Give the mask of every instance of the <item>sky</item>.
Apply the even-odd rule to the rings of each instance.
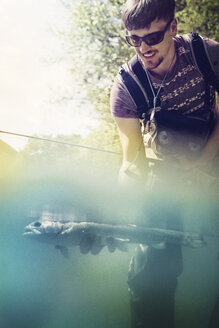
[[[1,0],[0,15],[0,124],[0,130],[29,135],[50,135],[79,133],[84,136],[88,134],[90,129],[97,126],[97,120],[91,116],[90,105],[82,106],[78,94],[70,94],[74,89],[69,71],[69,58],[66,54],[63,42],[54,31],[63,30],[68,25],[69,11],[57,0]],[[27,142],[27,138],[8,136],[0,132],[0,138],[8,143],[17,150],[22,149]],[[66,103],[57,101],[61,95],[71,95],[73,100]]]

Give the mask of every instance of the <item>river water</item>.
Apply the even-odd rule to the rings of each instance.
[[[87,205],[96,197],[92,189],[87,190],[85,198],[83,190],[73,183],[67,183],[61,186],[54,181],[33,182],[23,183],[10,181],[10,184],[4,184],[1,189],[0,236],[0,328],[7,328],[100,328],[130,328],[130,320],[129,297],[127,285],[127,272],[130,259],[135,247],[131,245],[127,253],[117,251],[113,254],[104,249],[97,257],[90,254],[82,255],[77,247],[70,249],[70,259],[65,259],[60,252],[51,245],[38,243],[22,237],[24,226],[33,221],[32,215],[38,213],[39,215],[50,207],[64,216],[75,211],[80,215],[82,200],[86,200],[86,208],[91,208]],[[219,269],[218,252],[219,248],[218,237],[205,237],[208,245],[200,249],[183,248],[184,270],[179,279],[176,295],[176,328],[207,328],[211,312],[219,293]],[[103,204],[103,194],[99,200]],[[101,216],[100,205],[97,212]],[[193,214],[190,210],[188,218]]]

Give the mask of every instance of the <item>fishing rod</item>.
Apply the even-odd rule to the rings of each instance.
[[[45,138],[39,137],[23,134],[16,133],[7,131],[0,130],[0,133],[16,136],[23,137],[27,138],[40,140],[42,141],[51,142],[64,145],[76,147],[90,150],[95,151],[103,152],[121,156],[122,154],[118,152],[108,150],[104,149],[87,146],[80,145],[62,141]]]
[[[92,147],[91,146],[87,146],[76,144],[71,143],[58,140],[55,140],[47,138],[39,137],[23,134],[12,132],[7,131],[3,130],[0,130],[0,133],[11,135],[15,136],[28,138],[43,141],[59,144],[75,147],[85,149],[107,153],[111,154],[116,155],[122,156],[122,153],[105,149]],[[146,161],[154,164],[155,163],[159,163],[162,161],[159,159],[149,157],[151,158],[146,158]],[[134,163],[135,159],[134,159],[132,163],[130,165]]]

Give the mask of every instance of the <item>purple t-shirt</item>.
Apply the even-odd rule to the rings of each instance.
[[[189,43],[188,37],[184,36],[177,36],[174,40],[177,58],[171,74],[169,74],[160,90],[160,101],[161,99],[160,109],[166,109],[170,111],[179,111],[180,113],[187,114],[200,110],[204,110],[205,96],[205,85],[204,80],[193,60]],[[134,102],[120,79],[118,75],[115,79],[115,81],[111,91],[110,104],[111,102],[111,111],[113,116],[125,118],[139,118],[136,106]],[[206,39],[207,47],[211,55],[212,59],[217,71],[219,66],[219,44],[212,40]],[[162,80],[156,78],[149,73],[150,78],[154,88],[157,90],[161,84]],[[212,110],[215,105],[215,91],[212,86],[210,89],[210,106]]]

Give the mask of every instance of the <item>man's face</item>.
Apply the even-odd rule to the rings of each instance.
[[[163,20],[156,20],[152,22],[149,28],[146,28],[128,31],[128,35],[134,37],[132,38],[139,37],[144,37],[149,35],[155,32],[165,31],[163,40],[155,45],[149,45],[142,41],[140,46],[135,47],[136,52],[139,56],[141,60],[144,67],[150,70],[157,72],[160,70],[164,69],[168,66],[171,61],[174,54],[174,44],[172,38],[176,35],[177,29],[177,23],[175,19],[170,23],[169,23]],[[155,41],[157,36],[155,35]],[[146,40],[147,43],[147,37]]]

